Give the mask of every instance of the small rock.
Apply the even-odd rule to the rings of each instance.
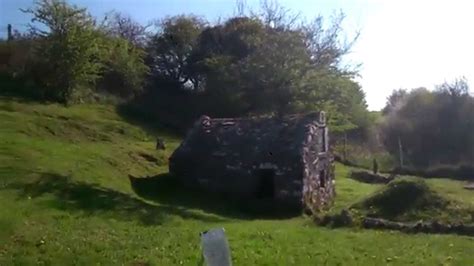
[[[157,138],[156,143],[156,150],[164,150],[166,149],[164,140],[161,138]]]
[[[45,242],[42,238],[36,245],[37,247],[41,246],[45,244]]]

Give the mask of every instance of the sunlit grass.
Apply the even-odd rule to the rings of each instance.
[[[192,194],[164,182],[156,191],[162,194],[144,199],[137,195],[131,187],[128,175],[139,176],[153,176],[167,171],[167,157],[179,143],[179,139],[168,134],[146,132],[121,118],[112,106],[98,105],[80,105],[67,108],[60,105],[42,105],[1,99],[0,107],[0,265],[33,265],[40,264],[69,265],[73,264],[84,265],[103,264],[107,265],[136,264],[167,265],[196,265],[200,257],[199,232],[216,227],[224,227],[228,236],[235,265],[349,265],[384,265],[389,263],[395,265],[437,265],[441,264],[468,265],[474,261],[474,255],[467,251],[474,249],[474,238],[451,235],[409,235],[397,232],[351,229],[332,229],[315,226],[309,218],[298,217],[290,219],[266,219],[242,214],[227,204],[200,194]],[[361,183],[347,178],[349,168],[337,164],[336,198],[334,210],[345,208],[377,190],[380,186]],[[461,184],[448,180],[428,180],[431,186],[450,197],[472,204],[472,195],[465,191],[459,194]],[[164,137],[168,148],[165,152],[154,150],[154,139],[158,136]],[[140,156],[141,152],[153,156],[157,162],[149,161]]]

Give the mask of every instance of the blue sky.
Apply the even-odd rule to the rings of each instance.
[[[361,85],[366,94],[369,109],[378,110],[384,106],[386,98],[394,88],[413,88],[423,86],[431,89],[436,84],[454,79],[455,77],[464,76],[472,83],[474,79],[474,38],[471,34],[474,23],[474,3],[468,0],[449,0],[445,1],[425,0],[280,0],[279,3],[309,19],[319,14],[328,17],[336,11],[341,10],[347,15],[344,28],[349,38],[359,29],[361,34],[351,53],[345,58],[347,62],[361,63],[360,76],[357,80]],[[94,16],[101,16],[108,11],[115,10],[129,14],[142,23],[166,16],[187,13],[191,13],[205,17],[211,21],[231,16],[235,9],[235,2],[230,0],[72,0],[70,2],[87,8]],[[33,0],[0,0],[0,36],[6,35],[6,24],[11,23],[14,28],[23,30],[30,18],[18,10],[32,5]],[[259,6],[259,0],[246,0],[250,7]]]

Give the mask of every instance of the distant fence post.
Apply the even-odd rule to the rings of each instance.
[[[7,40],[10,41],[13,39],[12,32],[12,26],[13,25],[9,24],[7,26]]]
[[[403,155],[403,149],[401,139],[399,135],[398,139],[399,153],[399,157],[400,167],[402,170],[404,166]]]

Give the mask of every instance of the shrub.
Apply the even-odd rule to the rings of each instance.
[[[44,97],[66,103],[77,100],[73,98],[80,96],[79,90],[85,90],[95,83],[102,68],[101,55],[100,36],[95,28],[95,22],[85,9],[70,5],[63,1],[57,0],[44,0],[37,3],[35,7],[25,11],[33,16],[32,22],[39,22],[42,26],[35,26],[31,28],[38,40],[33,49],[37,60],[32,68],[36,71],[40,71],[39,75],[34,75],[37,83],[43,90]]]
[[[141,49],[133,45],[125,39],[104,37],[105,47],[104,66],[104,70],[98,84],[99,89],[111,93],[115,95],[129,97],[141,91],[147,74],[149,69],[144,62],[145,52]]]
[[[391,182],[383,188],[371,196],[356,204],[354,207],[361,210],[371,217],[378,217],[388,219],[403,219],[413,217],[418,217],[424,213],[439,212],[448,205],[448,202],[433,191],[429,187],[422,179],[399,179]]]

